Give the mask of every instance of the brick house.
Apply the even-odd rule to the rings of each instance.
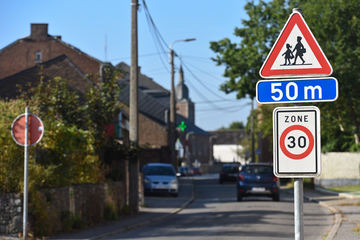
[[[31,24],[31,32],[29,36],[19,39],[0,50],[0,79],[16,74],[23,70],[32,68],[41,63],[45,62],[65,54],[83,73],[97,75],[99,72],[102,62],[86,54],[77,48],[61,40],[61,36],[53,36],[48,34],[48,24]]]
[[[139,121],[139,145],[147,144],[152,151],[158,153],[152,155],[161,156],[156,161],[170,163],[169,134],[170,92],[148,77],[143,74],[139,73]],[[181,142],[179,152],[184,153],[178,158],[191,167],[196,162],[205,165],[211,164],[209,141],[211,134],[196,126],[194,122],[195,117],[194,108],[194,103],[190,100],[187,87],[184,83],[184,73],[180,67],[179,76],[179,83],[176,87],[176,126],[184,125],[185,127],[183,132],[180,127],[177,128],[177,136]],[[124,86],[123,93],[121,97],[121,101],[128,105],[129,99],[129,75],[130,67],[122,61],[114,67],[125,72],[122,83]],[[143,160],[154,163],[155,159],[151,160],[151,157],[143,155]],[[146,163],[142,161],[141,165]],[[125,111],[129,112],[126,107]]]
[[[49,79],[59,76],[69,80],[72,89],[81,93],[88,81],[86,74],[98,75],[105,63],[90,56],[71,45],[62,41],[61,36],[53,36],[48,34],[48,24],[31,24],[31,32],[29,36],[19,39],[0,50],[0,98],[12,98],[17,97],[16,84],[39,81],[39,64],[43,65],[45,75]],[[143,74],[139,74],[139,144],[148,146],[143,157],[143,162],[170,162],[169,139],[169,124],[170,92]],[[209,154],[209,140],[210,134],[195,125],[194,103],[190,100],[187,87],[184,83],[182,68],[179,75],[179,83],[176,87],[177,113],[177,126],[182,123],[188,127],[183,132],[178,129],[178,136],[183,147],[187,144],[189,152],[185,157],[190,164],[197,161],[203,164],[208,164],[210,159]],[[128,114],[129,84],[129,74],[124,74],[123,79],[120,83],[124,87],[123,94],[120,99],[125,105],[122,112],[114,122],[114,126],[108,129],[114,131],[122,141],[127,141],[129,125],[128,120]],[[124,63],[120,63],[115,67],[125,72],[129,72],[130,67]],[[186,142],[186,133],[189,138]]]
[[[19,90],[17,86],[20,85],[22,86],[22,91],[27,91],[28,87],[29,89],[28,83],[34,84],[40,81],[40,72],[42,72],[42,77],[46,80],[52,79],[56,77],[60,76],[65,79],[69,80],[69,90],[78,92],[81,99],[85,93],[84,91],[89,83],[90,81],[80,69],[65,55],[60,56],[55,58],[48,61],[41,63],[42,67],[38,65],[32,67],[19,72],[11,76],[9,76],[0,80],[0,99],[13,99],[17,98],[20,94]]]

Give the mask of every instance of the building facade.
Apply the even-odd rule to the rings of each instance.
[[[0,79],[13,75],[22,71],[36,66],[42,63],[63,55],[66,55],[84,74],[92,74],[95,76],[99,74],[99,70],[102,62],[86,54],[75,47],[62,41],[61,36],[53,36],[48,34],[48,24],[31,24],[31,32],[29,36],[17,40],[4,48],[0,50]]]

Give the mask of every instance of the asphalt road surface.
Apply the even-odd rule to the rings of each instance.
[[[195,240],[199,239],[214,240],[231,240],[235,239],[248,240],[265,240],[294,239],[294,209],[293,196],[282,190],[280,202],[274,202],[271,198],[263,197],[252,197],[244,198],[242,202],[236,202],[235,183],[227,183],[219,184],[217,179],[213,178],[195,177],[192,180],[195,187],[195,200],[185,209],[176,214],[165,219],[130,231],[102,239],[129,239],[133,240],[142,239],[153,240],[166,239],[179,240],[188,239]],[[304,235],[306,240],[322,240],[325,235],[330,231],[333,220],[333,215],[327,208],[323,208],[319,204],[304,201]],[[148,201],[160,204],[165,201],[169,203],[177,199],[167,196],[150,196],[145,198],[145,203]],[[179,197],[186,197],[179,191]],[[189,179],[184,187],[188,187]]]

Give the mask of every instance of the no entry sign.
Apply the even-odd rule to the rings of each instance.
[[[274,174],[279,177],[316,177],[320,175],[321,171],[321,163],[320,158],[321,154],[320,143],[320,110],[316,107],[279,107],[274,110],[273,114],[274,158]]]

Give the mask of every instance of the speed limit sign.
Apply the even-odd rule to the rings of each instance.
[[[320,111],[317,107],[311,106],[305,107],[279,107],[274,109],[273,114],[273,125],[274,147],[274,174],[279,177],[318,177],[321,173],[321,159],[320,126]]]

